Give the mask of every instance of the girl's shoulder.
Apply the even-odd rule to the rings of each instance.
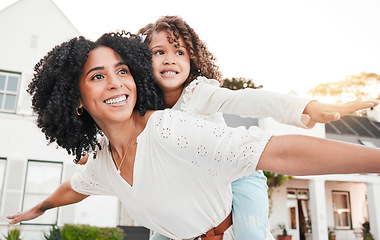
[[[192,90],[200,85],[204,84],[208,84],[210,85],[219,87],[220,86],[220,82],[214,79],[209,79],[203,76],[198,76],[198,77],[189,83],[185,88],[186,91],[192,91]]]
[[[191,82],[184,88],[183,92],[183,96],[182,96],[184,104],[186,104],[190,99],[193,95],[198,94],[203,95],[207,95],[207,93],[211,93],[220,88],[220,82],[214,79],[209,79],[205,77],[201,76],[199,76]]]

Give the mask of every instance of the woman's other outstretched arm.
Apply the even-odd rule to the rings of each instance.
[[[44,214],[46,210],[51,209],[57,207],[73,204],[81,201],[88,197],[88,195],[84,195],[77,192],[72,189],[71,184],[69,179],[63,183],[57,188],[55,192],[48,197],[43,201],[32,208],[23,212],[20,212],[16,214],[11,216],[7,216],[8,219],[10,219],[9,224],[14,224],[18,223],[22,221],[28,221],[36,218]]]
[[[340,174],[359,173],[380,173],[380,148],[369,147],[320,138],[300,135],[284,135],[282,136],[273,136],[267,145],[261,156],[257,169],[298,176],[305,175]]]

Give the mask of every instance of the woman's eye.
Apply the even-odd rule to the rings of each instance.
[[[121,69],[117,72],[120,74],[124,74],[122,75],[127,74],[128,74],[128,70],[126,69]]]
[[[91,79],[92,80],[99,80],[105,77],[102,76],[104,75],[98,74],[94,75]]]
[[[183,55],[186,54],[182,51],[177,51],[176,54],[179,55]]]

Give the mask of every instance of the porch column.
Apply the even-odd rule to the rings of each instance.
[[[312,240],[328,240],[327,214],[326,207],[325,181],[326,180],[320,179],[315,178],[310,180],[309,184],[310,198],[310,211],[312,226]]]
[[[380,204],[379,206],[380,200],[380,183],[378,182],[368,182],[367,185],[367,197],[369,216],[370,226],[371,232],[374,238],[376,239],[380,239]]]

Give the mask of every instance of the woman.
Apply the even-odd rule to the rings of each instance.
[[[81,201],[91,194],[112,194],[118,196],[132,217],[141,224],[172,239],[190,239],[200,236],[204,239],[234,239],[230,219],[232,201],[231,182],[259,169],[295,175],[364,172],[380,173],[380,150],[361,146],[304,136],[273,136],[254,127],[249,129],[224,127],[172,110],[152,111],[162,106],[162,99],[159,91],[153,80],[148,49],[133,36],[127,38],[112,34],[106,34],[95,43],[82,38],[73,39],[52,50],[36,67],[36,74],[29,88],[33,98],[33,107],[38,115],[38,124],[51,142],[55,141],[79,159],[90,148],[96,150],[97,156],[89,160],[84,169],[62,185],[44,201],[28,211],[11,216],[11,224],[32,219],[41,215],[48,209]],[[97,133],[106,135],[97,142]]]

